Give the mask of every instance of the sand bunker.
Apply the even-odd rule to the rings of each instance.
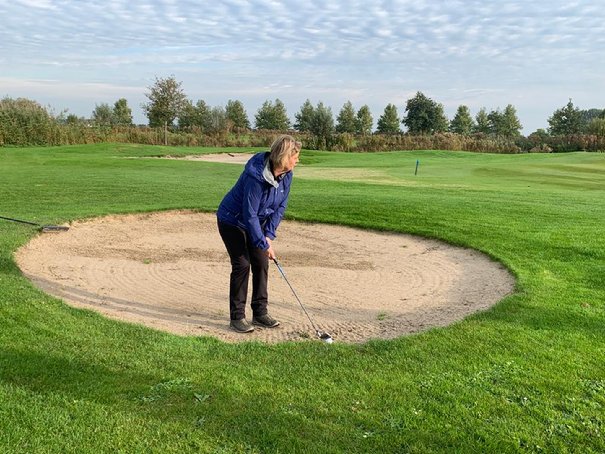
[[[68,232],[39,235],[16,253],[17,262],[24,274],[40,288],[76,307],[92,309],[112,318],[124,320],[183,335],[214,336],[228,342],[255,340],[270,342],[310,339],[316,337],[307,318],[274,265],[270,266],[269,290],[271,314],[282,322],[277,329],[258,329],[250,334],[238,334],[228,328],[228,285],[230,266],[213,214],[178,211],[138,215],[113,216],[74,223]],[[336,342],[361,342],[374,338],[388,339],[434,327],[447,325],[477,311],[488,308],[513,291],[514,279],[504,267],[478,252],[408,235],[371,232],[345,227],[283,221],[274,245],[286,274],[317,326],[331,334]],[[247,317],[252,317],[248,303]]]
[[[188,160],[186,161],[199,161],[212,162],[236,164],[245,164],[254,155],[247,153],[218,153],[214,154],[195,155],[175,156],[168,155],[160,157],[159,159]],[[152,159],[158,159],[156,156]]]

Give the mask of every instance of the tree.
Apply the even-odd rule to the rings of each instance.
[[[300,111],[295,114],[295,121],[294,128],[301,132],[310,131],[312,126],[312,122],[314,114],[314,108],[308,98],[301,107]]]
[[[355,110],[351,102],[347,101],[343,106],[337,118],[336,131],[340,133],[355,133],[357,128],[357,120]]]
[[[229,100],[225,108],[226,117],[232,123],[232,127],[238,131],[242,131],[250,129],[250,123],[247,114],[241,101],[237,100],[233,101]]]
[[[186,100],[178,119],[178,124],[179,128],[186,128],[195,127],[200,128],[202,133],[208,132],[212,127],[211,109],[204,100],[198,100],[194,106],[190,100]]]
[[[80,123],[84,123],[84,120],[79,118],[77,115],[73,114],[68,114],[65,119],[65,124],[68,125],[76,125]]]
[[[256,129],[275,129],[274,112],[274,107],[271,101],[266,100],[262,105],[257,112],[255,116],[255,123]]]
[[[466,105],[460,105],[457,110],[456,114],[450,123],[449,130],[452,132],[463,135],[469,135],[474,131],[475,125],[469,109]]]
[[[195,125],[199,126],[203,132],[210,130],[212,126],[212,118],[210,105],[209,107],[204,100],[198,100],[195,106]]]
[[[57,135],[52,133],[57,123],[55,118],[49,113],[47,109],[41,106],[38,102],[24,98],[13,99],[8,97],[5,97],[0,100],[0,144],[21,146],[26,145],[54,145],[53,139]]]
[[[497,110],[492,110],[487,116],[489,127],[489,133],[493,135],[502,135],[501,132],[503,128],[502,124],[503,122],[503,114],[501,113],[499,108],[495,109]]]
[[[504,110],[501,120],[500,126],[499,135],[509,138],[519,137],[521,133],[522,126],[517,116],[516,110],[514,106],[509,103]]]
[[[522,126],[517,116],[515,107],[510,104],[502,111],[498,108],[492,111],[488,114],[485,113],[485,109],[483,107],[480,111],[481,116],[477,115],[477,125],[481,120],[481,130],[476,132],[482,132],[501,137],[512,138],[520,136],[520,130]]]
[[[97,126],[108,127],[112,126],[114,122],[114,112],[110,105],[106,103],[102,103],[96,106],[92,113],[92,118],[94,122]]]
[[[489,134],[490,132],[490,122],[485,107],[482,107],[478,112],[475,117],[476,124],[474,128],[474,132],[478,133]]]
[[[538,129],[527,136],[526,143],[527,143],[523,148],[532,152],[552,152],[552,149],[549,144],[548,145],[550,136],[546,130],[542,128],[538,128]]]
[[[546,130],[542,128],[538,128],[538,129],[527,136],[527,138],[533,147],[534,146],[539,145],[547,142],[550,136]]]
[[[356,132],[360,134],[365,135],[371,134],[372,130],[373,122],[373,118],[370,111],[369,107],[367,105],[363,105],[357,113],[356,126]]]
[[[178,120],[178,127],[181,129],[193,127],[195,122],[196,111],[195,107],[191,101],[187,100],[184,104],[181,110]]]
[[[312,118],[310,132],[315,136],[318,148],[320,148],[327,145],[334,131],[334,124],[333,115],[330,107],[324,106],[323,102],[319,102],[314,110],[313,116]]]
[[[588,133],[591,134],[596,135],[600,137],[605,137],[605,118],[598,117],[600,118],[594,118],[589,124],[587,128]]]
[[[261,107],[257,112],[255,119],[256,129],[279,130],[283,131],[289,129],[290,122],[287,116],[287,113],[284,104],[277,98],[274,105],[271,101],[265,101]]]
[[[132,114],[131,110],[128,106],[126,99],[122,98],[115,102],[113,107],[106,103],[102,103],[96,106],[92,113],[92,119],[96,125],[105,127],[116,126],[128,126],[132,125]]]
[[[132,112],[125,98],[121,98],[115,102],[113,110],[113,124],[120,126],[131,126],[133,123]]]
[[[549,128],[550,135],[568,135],[580,133],[582,129],[582,117],[579,109],[574,106],[570,98],[566,106],[556,110],[551,117],[548,118]]]
[[[210,123],[209,132],[216,133],[228,131],[229,127],[229,121],[226,112],[225,108],[221,106],[215,106],[210,109]]]
[[[290,129],[290,121],[288,117],[286,108],[282,101],[276,98],[274,110],[275,112],[275,117],[276,127],[275,129],[283,131]]]
[[[389,103],[385,108],[383,115],[379,119],[377,125],[377,132],[385,134],[393,134],[400,133],[400,118],[399,120],[397,109],[395,105]]]
[[[181,87],[181,82],[177,82],[174,76],[163,79],[157,77],[154,85],[148,87],[149,92],[144,95],[149,99],[148,103],[141,105],[148,118],[150,127],[165,126],[172,126],[175,119],[181,114],[183,107],[187,104],[187,99]]]
[[[443,105],[438,103],[427,97],[421,92],[417,92],[414,98],[408,99],[406,106],[406,113],[403,118],[402,122],[411,134],[430,134],[438,132],[442,132],[446,130],[448,125],[448,121],[443,110]]]
[[[588,129],[589,126],[594,119],[601,118],[605,118],[605,109],[601,110],[602,109],[593,108],[586,110],[580,110],[581,122],[583,131]]]

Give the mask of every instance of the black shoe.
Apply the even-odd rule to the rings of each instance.
[[[245,319],[240,319],[238,320],[231,320],[230,323],[230,328],[235,331],[241,333],[248,333],[254,331],[254,327],[248,323]]]
[[[252,324],[260,326],[267,328],[272,328],[276,327],[280,325],[280,322],[276,320],[269,315],[267,314],[263,314],[265,315],[255,316],[253,317]]]

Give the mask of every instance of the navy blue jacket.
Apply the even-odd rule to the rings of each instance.
[[[246,231],[255,247],[265,250],[269,249],[265,236],[273,240],[276,236],[276,230],[283,216],[287,206],[292,178],[292,171],[287,172],[275,180],[271,172],[269,162],[269,152],[255,154],[246,164],[245,168],[234,186],[225,196],[219,206],[217,213],[217,217],[219,221],[242,228]]]

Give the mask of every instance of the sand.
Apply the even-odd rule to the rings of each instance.
[[[251,334],[239,334],[229,329],[228,284],[230,269],[229,259],[217,231],[215,214],[182,211],[115,216],[74,222],[66,232],[40,234],[16,252],[16,260],[23,273],[39,288],[75,307],[94,310],[108,317],[186,336],[213,336],[226,342],[257,341],[272,343],[286,341],[309,341],[317,338],[309,321],[275,266],[271,263],[269,280],[270,314],[282,323],[277,329],[258,328]],[[280,226],[274,248],[291,283],[318,328],[331,334],[335,342],[358,343],[373,339],[389,339],[453,323],[495,304],[514,290],[514,278],[503,266],[478,252],[408,235],[368,231],[338,226],[284,221]],[[252,316],[248,302],[247,317]]]

